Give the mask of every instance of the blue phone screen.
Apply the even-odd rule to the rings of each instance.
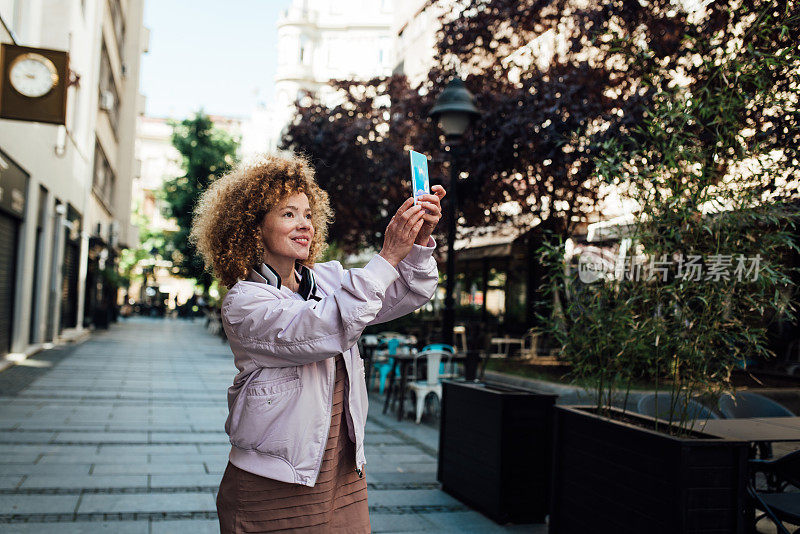
[[[427,162],[427,158],[424,154],[410,150],[410,156],[412,176],[413,196],[416,203],[418,197],[421,195],[430,193],[430,189]]]

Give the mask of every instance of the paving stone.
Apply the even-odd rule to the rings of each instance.
[[[89,474],[91,464],[45,464],[41,465],[37,464],[0,464],[0,475],[26,475],[41,474],[64,475],[74,475]]]
[[[417,464],[436,463],[437,460],[428,455],[419,453],[415,454],[394,453],[384,449],[377,451],[374,449],[367,449],[366,454],[367,463],[377,464],[381,465],[389,461],[400,464],[408,463]]]
[[[458,506],[462,504],[459,501],[444,492],[440,490],[373,490],[369,492],[369,504],[372,506]]]
[[[64,454],[68,455],[91,454],[97,451],[97,445],[87,445],[83,444],[79,445],[67,444],[46,444],[35,446],[36,451],[42,454]],[[8,444],[4,445],[0,445],[0,456],[7,454],[12,454],[20,451],[22,447],[17,444]]]
[[[217,463],[221,462],[225,465],[228,459],[227,450],[225,453],[203,454],[199,453],[189,454],[179,454],[179,455],[167,453],[159,454],[149,454],[149,463],[157,464],[164,463],[186,462],[197,463]]]
[[[141,454],[148,454],[152,455],[163,454],[184,454],[188,456],[198,453],[198,446],[185,444],[163,445],[149,445],[145,444],[137,445],[126,445],[104,444],[99,446],[99,452],[105,454],[116,454],[120,455]]]
[[[147,475],[123,475],[119,476],[105,475],[64,475],[60,476],[40,475],[32,475],[26,478],[20,488],[27,489],[60,488],[71,489],[91,488],[93,489],[104,488],[124,488],[147,487],[148,483],[148,479]]]
[[[17,450],[9,452],[0,456],[0,464],[30,464],[35,463],[37,459],[41,456],[38,452],[22,451]]]
[[[55,424],[51,421],[43,421],[38,418],[32,418],[28,417],[17,426],[18,430],[36,430],[59,431],[72,431],[76,430],[95,431],[102,430],[107,426],[107,422],[85,423],[76,423],[69,418],[65,418],[64,422],[59,422]]]
[[[4,475],[0,477],[0,489],[11,489],[16,488],[22,478],[22,475]]]
[[[148,437],[146,432],[129,433],[127,432],[67,432],[59,432],[54,441],[57,442],[98,443],[112,443],[117,442],[125,443],[148,442]]]
[[[104,495],[96,494],[84,495],[78,509],[78,513],[117,513],[140,512],[191,512],[216,511],[216,506],[213,497],[210,492],[198,493],[144,494],[132,494]]]
[[[48,513],[73,513],[78,502],[79,495],[12,495],[5,494],[0,496],[0,514],[39,514],[45,511]]]
[[[180,533],[203,534],[219,534],[220,530],[220,526],[218,520],[167,520],[163,521],[151,521],[151,534],[171,534]]]
[[[431,462],[417,464],[415,463],[408,463],[392,462],[390,457],[380,462],[376,462],[368,463],[369,466],[373,466],[377,469],[384,471],[393,466],[398,473],[402,473],[431,474],[435,475],[437,471],[437,462]]]
[[[204,473],[202,474],[173,474],[169,475],[163,474],[154,474],[150,476],[150,487],[154,488],[175,487],[218,487],[222,478],[222,474],[212,473]]]
[[[231,446],[229,441],[224,444],[202,444],[198,445],[198,450],[202,453],[217,453],[230,454]]]
[[[3,534],[90,534],[98,533],[121,534],[149,534],[149,525],[147,521],[113,521],[109,522],[89,521],[81,521],[79,522],[33,523],[3,524]]]
[[[376,471],[377,467],[373,467],[372,463],[367,465],[367,476],[368,482],[384,484],[409,484],[413,483],[422,484],[433,484],[437,483],[435,471],[426,473],[406,472],[396,472]]]
[[[47,454],[36,463],[40,465],[45,464],[93,463],[91,464],[118,464],[122,457],[108,454],[98,454],[83,454],[79,455],[65,454]],[[125,462],[138,463],[148,463],[148,454],[139,454],[137,455],[126,455],[123,457]]]
[[[365,437],[365,445],[370,446],[378,446],[384,444],[401,444],[405,442],[399,437],[388,433],[376,434],[372,434],[368,433]]]
[[[124,463],[122,464],[100,464],[95,466],[92,472],[94,474],[107,474],[111,475],[122,474],[194,474],[207,473],[205,465],[201,463],[155,464],[142,463],[134,464]]]
[[[57,432],[38,432],[17,431],[13,432],[6,432],[0,435],[0,443],[21,443],[25,442],[46,443],[52,441]]]
[[[150,438],[151,441],[156,442],[192,443],[201,443],[224,444],[229,443],[227,434],[223,432],[217,433],[172,433],[152,432]]]
[[[371,528],[373,533],[393,533],[416,532],[431,532],[433,525],[427,521],[420,515],[414,513],[404,514],[395,514],[371,513],[370,518]]]

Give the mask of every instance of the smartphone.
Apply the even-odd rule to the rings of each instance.
[[[414,204],[417,204],[419,196],[430,193],[430,188],[427,164],[427,157],[423,154],[412,150],[410,153],[410,158],[412,178],[412,184]]]

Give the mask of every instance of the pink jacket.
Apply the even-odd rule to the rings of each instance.
[[[251,473],[285,482],[314,486],[319,473],[330,426],[336,355],[343,354],[348,377],[346,413],[349,435],[356,445],[356,464],[361,470],[366,462],[363,448],[364,430],[368,407],[363,361],[359,355],[356,343],[365,327],[406,315],[429,301],[437,287],[438,273],[432,254],[436,243],[431,239],[426,247],[416,245],[396,269],[377,254],[365,267],[346,270],[336,261],[317,264],[303,273],[305,289],[318,297],[303,300],[294,292],[254,270],[249,271],[248,279],[237,282],[222,301],[222,321],[239,371],[228,391],[229,414],[225,427],[232,445],[229,458],[232,464]]]

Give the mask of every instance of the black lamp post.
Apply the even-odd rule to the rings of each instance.
[[[454,246],[459,207],[458,190],[458,160],[463,154],[462,136],[472,121],[481,115],[474,103],[474,97],[459,77],[454,77],[436,98],[435,104],[429,113],[430,117],[437,121],[440,128],[444,131],[451,154],[451,173],[448,191],[450,202],[447,243],[446,294],[442,328],[442,332],[445,342],[452,344],[454,323],[455,255]]]

